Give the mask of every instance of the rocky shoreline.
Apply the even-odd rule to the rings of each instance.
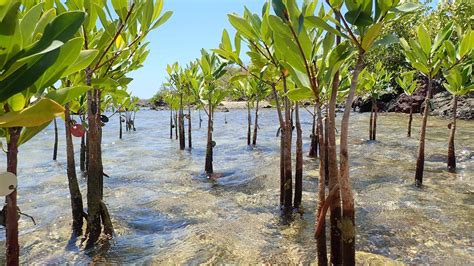
[[[410,97],[403,93],[401,94],[383,94],[378,102],[378,107],[380,112],[388,112],[409,113],[410,109]],[[432,110],[431,114],[448,118],[452,118],[453,98],[449,92],[445,91],[436,91],[435,89],[431,106]],[[459,119],[468,120],[474,120],[474,92],[467,95],[459,97],[458,100],[457,114]],[[413,103],[413,113],[421,112],[424,108],[424,103],[426,95],[426,88],[421,88],[416,91],[412,97]],[[245,101],[225,101],[219,106],[217,111],[223,112],[227,112],[231,109],[246,109],[247,107]],[[355,111],[362,112],[370,112],[371,108],[371,99],[368,98],[359,97],[355,99],[353,106]],[[154,104],[149,100],[145,100],[141,99],[138,104],[142,108],[148,108],[154,110],[167,110],[168,108],[165,102],[159,102]],[[260,104],[261,108],[273,108],[269,101],[262,101]]]

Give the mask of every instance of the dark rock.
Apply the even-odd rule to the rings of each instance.
[[[372,98],[370,97],[357,97],[354,101],[352,105],[352,109],[356,110],[361,113],[366,112],[371,112],[372,108]],[[389,107],[389,103],[395,99],[396,99],[397,95],[393,93],[384,93],[386,94],[382,94],[377,102],[378,111],[383,112],[387,111]]]
[[[433,96],[432,102],[434,109],[432,113],[433,115],[437,115],[445,117],[452,118],[453,116],[453,97],[450,93],[445,91],[437,94]],[[457,116],[459,119],[468,120],[474,119],[474,93],[470,93],[470,94],[458,97]]]

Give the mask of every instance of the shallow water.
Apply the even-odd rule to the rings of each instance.
[[[70,243],[70,207],[67,183],[63,124],[60,123],[60,143],[57,163],[52,161],[53,133],[52,126],[19,149],[19,205],[22,211],[35,217],[37,226],[25,217],[20,220],[21,263],[62,264],[68,262],[84,264],[92,261],[114,263],[240,263],[314,263],[316,259],[315,242],[312,237],[318,180],[317,161],[305,157],[305,169],[303,202],[306,213],[290,226],[281,226],[278,219],[279,183],[279,138],[274,137],[278,126],[275,110],[262,110],[257,148],[251,149],[246,146],[246,115],[244,110],[231,110],[231,113],[216,113],[214,169],[225,176],[214,182],[203,177],[205,150],[206,120],[202,129],[198,128],[197,112],[193,113],[193,151],[179,151],[179,142],[169,139],[169,112],[142,111],[137,114],[137,132],[125,132],[123,141],[118,139],[118,119],[115,115],[104,129],[103,154],[104,170],[111,177],[105,179],[105,199],[114,222],[116,234],[110,246],[87,255],[77,243]],[[455,174],[447,172],[444,164],[448,137],[447,120],[430,116],[427,139],[424,189],[416,189],[413,184],[420,116],[415,118],[413,138],[405,138],[407,117],[399,114],[383,114],[378,117],[378,142],[367,142],[368,130],[368,114],[352,114],[350,135],[351,179],[355,190],[357,231],[357,250],[382,255],[405,263],[474,264],[474,122],[459,121],[456,139],[459,171]],[[310,116],[303,111],[305,154],[309,147]],[[84,200],[86,193],[85,179],[80,179]],[[6,158],[2,155],[0,167],[6,170]],[[0,241],[4,244],[4,228],[0,233]],[[76,161],[78,157],[79,142],[76,138]],[[0,262],[4,263],[4,254],[0,253]]]

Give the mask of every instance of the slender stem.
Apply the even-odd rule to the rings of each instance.
[[[116,32],[114,37],[108,45],[104,51],[99,58],[96,65],[92,70],[91,72],[93,73],[94,72],[98,69],[103,59],[110,49],[115,42],[118,37],[122,32],[122,31],[125,27],[125,26],[133,11],[135,6],[135,2],[134,4],[133,2],[127,14],[125,19],[121,24]]]

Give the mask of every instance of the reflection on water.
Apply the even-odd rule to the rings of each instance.
[[[196,112],[193,136],[195,148],[191,151],[179,151],[177,140],[169,140],[168,112],[141,111],[137,116],[137,132],[124,134],[124,140],[118,140],[118,119],[115,115],[104,129],[104,171],[111,177],[105,179],[105,198],[114,221],[117,234],[109,247],[90,256],[75,245],[68,245],[70,233],[70,212],[67,183],[64,140],[64,129],[60,128],[59,162],[52,162],[53,132],[51,127],[34,139],[20,148],[19,163],[19,205],[22,211],[34,216],[38,224],[34,226],[30,220],[22,218],[20,224],[21,262],[26,263],[87,263],[93,261],[115,263],[302,263],[314,263],[316,259],[315,244],[312,235],[317,188],[317,161],[306,158],[303,201],[306,213],[289,227],[279,225],[278,215],[279,171],[279,138],[274,137],[278,127],[276,113],[272,110],[262,110],[258,146],[252,150],[246,146],[245,111],[233,110],[227,114],[228,124],[224,124],[224,114],[217,113],[215,135],[215,171],[225,175],[215,182],[203,178],[206,128],[198,129]],[[455,174],[446,171],[444,162],[448,134],[447,121],[432,117],[429,122],[426,151],[427,157],[424,187],[421,191],[413,187],[417,142],[416,138],[406,139],[406,116],[386,113],[378,117],[378,142],[367,142],[368,128],[368,114],[354,114],[351,120],[350,140],[351,176],[355,193],[358,234],[356,250],[377,254],[407,263],[465,264],[474,261],[474,226],[472,222],[474,215],[474,123],[461,121],[458,126],[457,147],[459,171]],[[305,151],[309,148],[310,116],[304,112]],[[413,136],[417,136],[420,119],[416,116]],[[81,187],[85,198],[85,179],[80,179]],[[1,168],[7,168],[4,155],[1,159]],[[4,244],[4,229],[0,229],[0,239]],[[4,254],[0,252],[0,261],[4,262]]]

